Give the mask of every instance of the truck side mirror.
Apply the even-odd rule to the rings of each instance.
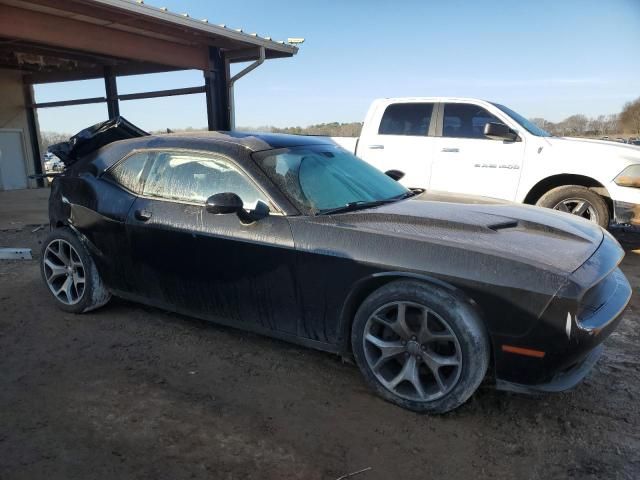
[[[394,180],[397,181],[401,180],[405,175],[405,173],[401,171],[397,170],[389,170],[385,172],[385,174]]]
[[[509,141],[513,142],[518,140],[518,136],[517,133],[507,126],[501,123],[491,122],[487,122],[484,127],[484,135],[489,138],[493,140]]]

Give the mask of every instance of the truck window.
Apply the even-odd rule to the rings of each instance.
[[[486,139],[484,135],[484,128],[485,124],[491,122],[504,123],[483,108],[472,104],[452,103],[447,103],[444,108],[443,125],[443,137],[465,138]]]
[[[382,135],[427,136],[433,109],[433,103],[396,103],[388,106],[383,115],[378,132]]]

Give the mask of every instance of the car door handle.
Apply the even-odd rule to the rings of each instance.
[[[136,210],[134,213],[135,218],[138,220],[145,222],[149,220],[152,216],[152,214],[150,211],[143,209],[139,210]]]
[[[457,153],[459,152],[459,148],[442,148],[441,152],[446,153]]]
[[[371,149],[384,149],[384,145],[378,144],[374,144],[376,145],[368,145],[368,148]]]

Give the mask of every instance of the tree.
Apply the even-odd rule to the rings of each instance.
[[[582,135],[586,132],[589,120],[586,116],[581,114],[577,114],[569,117],[562,122],[564,125],[565,131],[570,135]]]
[[[640,97],[634,101],[629,102],[625,105],[620,115],[620,123],[623,129],[632,133],[640,135]]]
[[[535,117],[537,118],[530,118],[529,120],[536,125],[541,128],[546,130],[548,126],[549,122],[545,119],[540,117]]]
[[[609,123],[605,115],[600,115],[596,118],[592,118],[590,122],[589,129],[597,136],[606,135],[610,132],[610,128]]]
[[[611,114],[606,117],[606,133],[616,133],[620,131],[620,123],[619,114]]]
[[[69,140],[69,138],[72,136],[69,134],[54,132],[40,132],[40,136],[39,143],[41,155],[45,153],[51,145]]]

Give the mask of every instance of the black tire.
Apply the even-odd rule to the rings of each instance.
[[[352,327],[351,340],[354,357],[368,385],[383,399],[407,409],[423,413],[444,413],[456,408],[469,399],[479,386],[486,374],[490,357],[490,346],[487,332],[478,312],[470,300],[459,292],[412,280],[398,280],[385,285],[369,295],[358,309]],[[406,312],[407,326],[411,323],[411,309],[419,310],[418,306],[424,306],[440,321],[450,328],[446,332],[454,334],[459,348],[455,354],[461,359],[458,369],[446,392],[441,390],[442,397],[422,401],[409,398],[392,390],[383,384],[384,378],[379,379],[371,365],[370,354],[371,346],[365,342],[365,335],[370,334],[372,326],[371,320],[380,312],[397,302],[407,303]],[[399,364],[404,356],[405,367],[411,356],[415,358],[421,389],[429,386],[424,377],[432,374],[422,356],[426,352],[424,343],[421,351],[410,353],[406,352],[396,356],[392,361]],[[395,368],[404,371],[404,367],[399,366]],[[414,341],[412,336],[411,344],[420,343]],[[417,390],[411,381],[410,386]]]
[[[604,228],[608,228],[610,220],[610,213],[606,201],[598,194],[584,186],[570,185],[565,185],[553,189],[547,192],[540,198],[536,204],[538,206],[559,210],[571,213],[570,208],[561,208],[565,201],[571,206],[579,201],[584,201],[592,208],[586,210],[584,214],[580,216],[597,224]]]
[[[46,287],[58,307],[65,311],[73,313],[84,313],[98,308],[104,305],[110,300],[111,296],[101,279],[98,271],[92,258],[84,244],[72,230],[66,227],[53,230],[44,241],[41,253],[40,265],[41,274]],[[71,266],[68,273],[56,275],[55,280],[48,281],[52,277],[51,261],[55,263],[56,268],[64,268],[65,263],[53,252],[47,249],[59,250],[60,245],[66,246],[67,244],[73,247],[75,254],[71,255],[69,251],[64,252],[63,256],[74,259],[75,264],[81,261],[81,265]],[[55,291],[68,277],[72,277],[73,288],[69,291],[76,292],[72,302],[67,302],[69,297],[63,293],[56,295]],[[82,287],[75,288],[75,280],[76,271],[82,270]]]

